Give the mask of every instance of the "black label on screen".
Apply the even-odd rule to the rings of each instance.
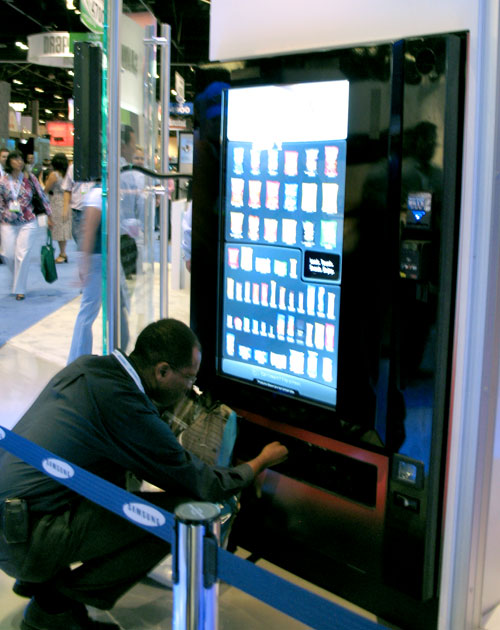
[[[332,253],[305,251],[304,260],[304,277],[319,279],[323,281],[340,281],[340,255]]]

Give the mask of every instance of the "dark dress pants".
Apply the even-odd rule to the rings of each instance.
[[[7,562],[2,562],[2,569],[19,580],[43,584],[45,588],[57,590],[72,599],[102,609],[110,609],[120,597],[151,570],[170,550],[170,545],[165,541],[107,510],[85,499],[80,499],[66,511],[56,514],[32,515],[30,539],[24,544],[2,544],[0,550],[2,559],[8,554]],[[190,499],[170,496],[163,492],[136,493],[135,495],[172,512],[178,504]],[[76,563],[82,563],[74,568],[69,568]]]

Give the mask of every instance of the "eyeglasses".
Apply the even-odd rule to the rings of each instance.
[[[173,370],[182,376],[184,379],[189,385],[191,387],[194,385],[197,379],[197,376],[188,375],[184,373],[178,368],[176,366],[169,362],[168,364],[172,370]]]

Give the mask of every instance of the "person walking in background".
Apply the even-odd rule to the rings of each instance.
[[[34,158],[34,154],[32,153],[28,153],[27,155],[26,153],[26,158],[25,169],[27,173],[31,173],[35,164]]]
[[[144,167],[145,160],[144,151],[139,145],[137,145],[132,159],[132,163],[135,165],[139,166]]]
[[[50,158],[44,158],[42,164],[41,170],[39,172],[37,176],[39,181],[41,185],[45,185],[46,182],[51,172],[52,168],[51,162]]]
[[[82,287],[82,293],[79,311],[75,323],[69,355],[68,364],[80,356],[92,353],[93,339],[92,326],[99,312],[102,300],[101,291],[102,266],[101,245],[101,222],[102,192],[100,187],[94,187],[85,198],[82,214],[85,218],[79,229],[78,242],[81,253],[79,260],[79,274]]]
[[[7,148],[3,147],[4,148],[0,148],[0,177],[3,177],[5,174],[5,166],[8,154],[9,154],[9,150]]]
[[[83,355],[92,353],[93,341],[92,326],[100,310],[102,301],[102,255],[101,243],[102,237],[101,226],[102,204],[102,190],[101,186],[95,186],[85,197],[85,216],[80,235],[80,248],[82,253],[79,262],[79,272],[82,285],[82,294],[79,312],[76,318],[68,360],[68,364]],[[128,345],[129,337],[128,319],[127,312],[128,303],[123,272],[121,272],[121,347],[125,349]]]
[[[79,228],[78,243],[81,254],[79,262],[79,273],[82,286],[82,295],[79,312],[76,318],[69,355],[68,364],[83,355],[92,353],[93,340],[92,326],[99,312],[102,301],[102,251],[101,247],[102,189],[100,184],[93,183],[94,187],[84,196],[81,203],[84,210],[84,219]],[[125,235],[135,244],[135,239],[139,234],[141,223],[137,200],[137,191],[134,173],[130,171],[125,171],[120,174],[120,215],[121,237]],[[120,265],[120,323],[121,335],[120,346],[125,351],[129,341],[128,311],[130,307],[130,298],[126,283],[124,269]],[[121,167],[131,163],[136,147],[134,130],[129,125],[122,125],[121,134]],[[121,241],[121,251],[123,260],[123,245]]]
[[[7,157],[9,153],[9,151],[6,147],[2,147],[1,149],[0,147],[0,178],[1,178],[5,175],[5,171],[4,169]],[[3,264],[3,260],[1,254],[1,238],[0,240],[0,264]]]
[[[6,175],[0,179],[0,217],[1,239],[3,254],[12,276],[12,293],[16,295],[16,300],[24,300],[26,291],[31,250],[35,242],[38,225],[33,204],[34,189],[42,201],[47,215],[49,228],[52,226],[51,209],[47,198],[36,178],[24,172],[24,161],[22,153],[15,149],[8,154],[5,167]]]
[[[141,173],[137,171],[125,171],[120,174],[120,230],[121,234],[127,234],[132,238],[136,239],[143,223],[144,217],[144,199],[143,190],[145,182],[145,176]],[[130,125],[121,125],[121,149],[120,166],[123,167],[135,163],[139,163],[138,161],[134,162],[135,157],[137,161],[136,136],[134,130]]]
[[[77,245],[80,250],[80,238],[81,228],[83,221],[84,213],[85,197],[90,190],[95,187],[95,182],[80,182],[74,180],[74,164],[71,164],[68,168],[62,184],[62,189],[64,192],[63,205],[64,211],[69,213],[71,209],[71,223],[72,235]]]
[[[52,234],[53,240],[57,241],[59,246],[59,254],[55,260],[56,263],[68,263],[68,258],[66,252],[66,242],[72,237],[71,226],[71,215],[68,208],[64,207],[62,183],[68,169],[68,161],[64,153],[56,153],[51,160],[52,170],[45,184],[44,189],[45,193],[49,195],[53,221]]]
[[[183,258],[185,262],[186,268],[191,273],[191,255],[192,233],[192,183],[190,180],[187,190],[187,206],[182,218],[182,239],[181,246]]]

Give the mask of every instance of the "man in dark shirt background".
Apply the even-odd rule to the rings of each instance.
[[[118,351],[108,356],[83,355],[53,377],[34,403],[14,428],[15,432],[67,460],[115,484],[124,486],[127,470],[165,491],[136,494],[170,511],[178,504],[187,500],[223,501],[251,483],[257,473],[286,459],[287,449],[277,442],[269,444],[253,460],[232,468],[208,466],[184,449],[160,416],[156,405],[173,408],[193,385],[201,362],[201,345],[192,330],[175,319],[164,319],[149,325],[139,335],[134,350],[129,357]],[[0,568],[17,580],[17,592],[31,596],[21,628],[25,630],[102,630],[119,627],[89,619],[85,604],[107,610],[134,584],[146,575],[170,551],[167,543],[82,497],[0,448]],[[13,540],[9,531],[6,499],[22,499],[27,507],[29,523],[25,536],[17,530]],[[72,563],[82,563],[71,570]]]

